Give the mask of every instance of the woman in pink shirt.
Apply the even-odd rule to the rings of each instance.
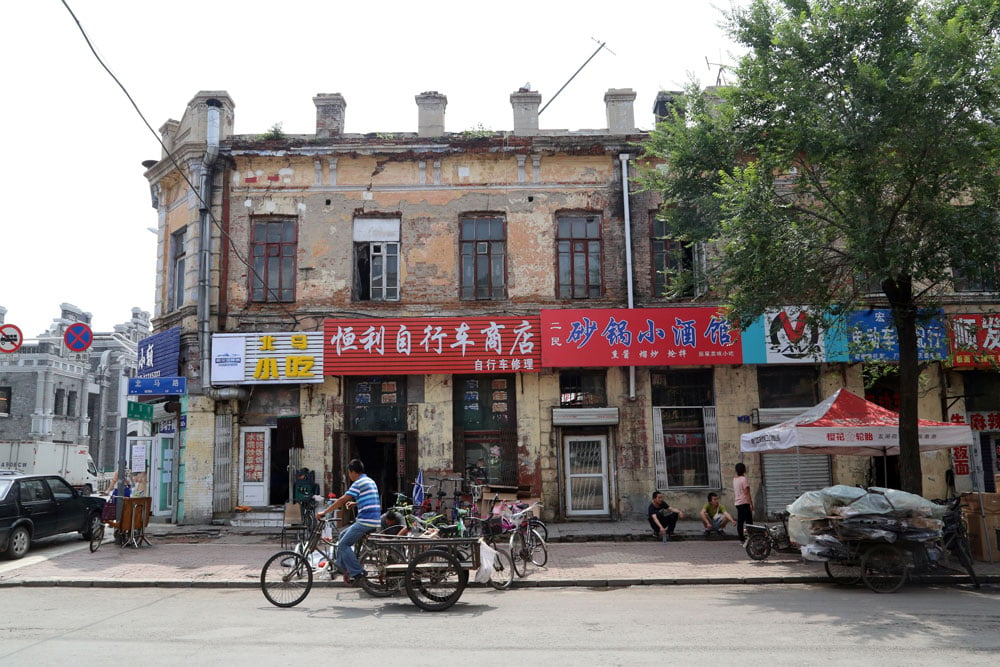
[[[746,476],[746,465],[741,462],[736,464],[735,468],[736,476],[733,480],[733,486],[735,498],[735,503],[737,511],[737,532],[741,546],[745,541],[744,525],[753,521],[753,504],[750,492],[749,482]]]

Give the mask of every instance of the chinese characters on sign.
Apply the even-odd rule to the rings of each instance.
[[[147,337],[139,341],[137,350],[138,356],[137,377],[143,378],[166,377],[177,376],[179,371],[180,337],[180,327],[174,327]]]
[[[315,383],[321,383],[323,379],[323,334],[319,332],[263,332],[251,334],[217,334],[213,336],[212,367],[212,384]]]
[[[951,332],[951,349],[954,367],[982,367],[1000,363],[1000,314],[964,314],[949,316]]]
[[[444,318],[429,317],[376,320],[372,319],[327,319],[324,324],[325,342],[325,358],[324,371],[325,375],[353,375],[377,373],[466,373],[537,372],[541,366],[541,349],[537,338],[539,326],[538,318],[502,317]]]
[[[891,311],[887,309],[875,309],[868,311],[857,311],[850,314],[847,319],[850,361],[899,361],[899,342],[895,326],[892,321]],[[943,313],[939,310],[930,320],[918,322],[917,335],[918,357],[920,361],[942,360],[947,357],[947,337]]]
[[[541,321],[543,341],[542,360],[545,367],[582,367],[662,365],[741,364],[742,358],[740,335],[719,312],[717,308],[686,307],[682,308],[579,310],[541,310]]]

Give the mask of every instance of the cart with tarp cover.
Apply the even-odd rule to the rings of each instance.
[[[964,534],[956,529],[955,522],[962,520],[957,501],[947,505],[932,502],[917,495],[897,490],[873,487],[866,488],[837,485],[803,494],[789,506],[788,532],[792,540],[799,545],[804,559],[823,562],[828,576],[837,583],[850,584],[862,582],[874,592],[895,592],[913,575],[953,574],[965,570],[976,584],[976,579]]]

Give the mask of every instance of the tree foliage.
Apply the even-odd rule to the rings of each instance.
[[[652,133],[645,150],[666,165],[644,173],[645,184],[663,193],[662,215],[673,236],[691,242],[709,241],[716,254],[711,277],[714,292],[730,309],[732,320],[746,325],[769,308],[803,303],[821,310],[845,312],[872,303],[872,284],[892,311],[900,342],[901,468],[902,488],[920,493],[922,483],[917,445],[917,320],[920,309],[937,305],[948,290],[952,268],[972,274],[996,263],[1000,248],[1000,0],[755,0],[725,15],[730,35],[746,50],[735,69],[735,85],[704,91],[692,82],[669,116]]]

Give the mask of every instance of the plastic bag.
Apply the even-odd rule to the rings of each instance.
[[[475,581],[479,583],[488,583],[492,576],[496,555],[496,551],[482,540],[479,541],[480,557],[480,566],[475,576]]]
[[[332,524],[329,522],[325,522],[322,531],[322,539],[332,541],[333,535]]]

